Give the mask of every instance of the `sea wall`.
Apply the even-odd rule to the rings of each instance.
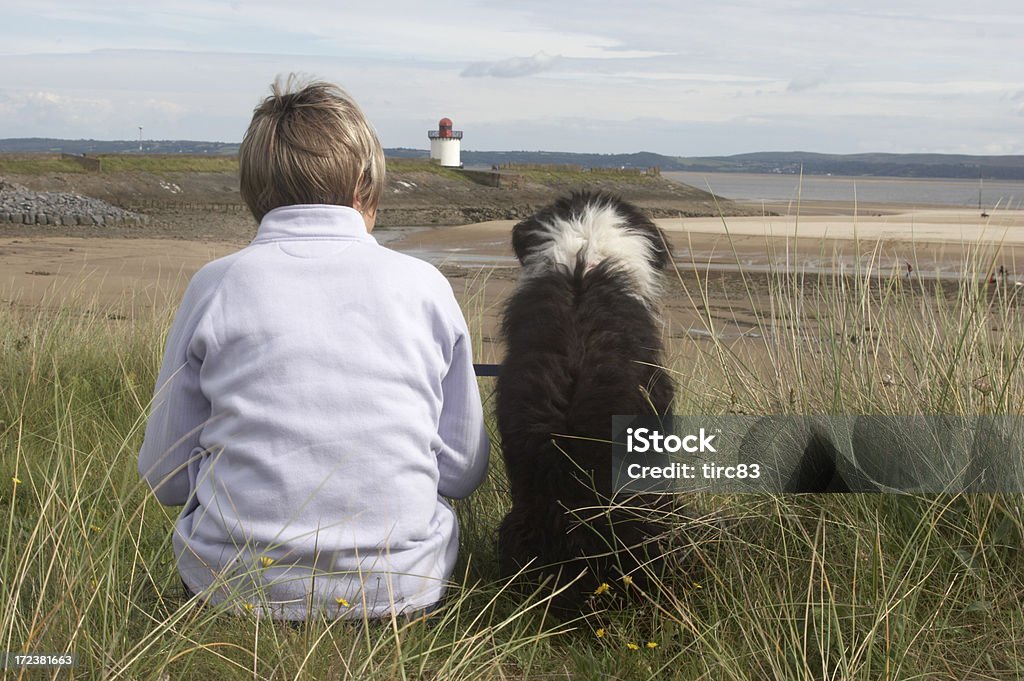
[[[76,225],[97,226],[108,224],[143,224],[146,220],[146,216],[119,208],[101,200],[66,192],[35,192],[20,185],[0,180],[0,224],[72,226]]]

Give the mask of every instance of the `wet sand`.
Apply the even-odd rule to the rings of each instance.
[[[899,278],[911,262],[915,277],[960,279],[967,259],[984,269],[1004,265],[1010,282],[1024,276],[1024,211],[1002,211],[984,219],[975,212],[960,210],[931,210],[866,216],[757,217],[657,219],[673,244],[679,285],[670,286],[666,299],[670,337],[699,339],[710,333],[708,321],[719,320],[714,333],[740,338],[754,331],[758,295],[750,296],[750,286],[763,291],[767,283],[755,275],[780,270],[827,274],[837,269]],[[25,236],[0,239],[0,300],[16,306],[53,306],[72,296],[77,306],[129,318],[151,308],[176,304],[192,274],[206,262],[239,249],[245,241],[196,241],[161,239],[86,238]],[[475,224],[392,233],[382,229],[379,235],[392,248],[433,261],[448,276],[469,320],[477,345],[477,361],[492,362],[501,359],[496,330],[502,302],[514,286],[517,271],[509,240],[514,221],[494,221]],[[706,306],[692,303],[693,289],[705,289]],[[966,276],[985,276],[984,270]]]
[[[23,236],[16,238],[0,238],[0,301],[22,307],[58,305],[70,299],[84,305],[100,308],[110,307],[113,312],[126,315],[180,298],[191,276],[205,263],[238,249],[238,243],[149,239],[48,237]]]
[[[874,267],[903,266],[908,262],[920,265],[927,270],[959,268],[965,257],[983,253],[997,257],[1015,271],[1016,256],[1024,256],[1024,211],[1003,212],[982,219],[977,212],[954,210],[933,210],[889,215],[853,216],[690,218],[659,219],[655,221],[668,235],[678,262],[738,266],[779,265],[779,257],[794,252],[806,258],[818,257],[820,266],[830,266],[834,257],[872,256]],[[419,232],[393,244],[401,250],[442,263],[515,265],[508,237],[515,221],[504,220]],[[815,259],[790,264],[815,265]]]
[[[1018,274],[1024,280],[1024,212],[1002,212],[983,219],[975,212],[958,210],[932,210],[864,216],[765,217],[656,219],[672,243],[677,271],[670,274],[663,303],[669,340],[679,348],[708,345],[713,335],[737,352],[750,352],[755,363],[763,361],[762,320],[770,316],[769,273],[783,271],[829,277],[838,270],[863,275],[869,272],[880,279],[902,279],[910,262],[915,280],[937,281],[954,290],[964,276],[986,278],[988,269],[1003,265],[1009,273],[1005,283],[1011,287]],[[501,303],[513,288],[518,267],[510,246],[510,233],[515,221],[495,221],[412,233],[392,246],[432,261],[447,274],[470,319],[476,321],[477,357],[484,362],[499,362],[503,352],[498,339]]]

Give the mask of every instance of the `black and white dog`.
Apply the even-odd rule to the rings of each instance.
[[[562,610],[580,610],[602,582],[617,583],[625,575],[641,580],[645,546],[660,529],[659,522],[618,505],[612,490],[611,416],[669,413],[674,395],[671,379],[663,369],[662,327],[657,308],[660,275],[670,261],[666,236],[637,207],[606,193],[579,192],[559,200],[513,227],[512,245],[522,267],[519,282],[504,311],[503,327],[506,355],[497,386],[497,416],[513,505],[498,531],[501,572],[508,577],[525,568],[553,576],[556,588],[573,582],[554,602]]]

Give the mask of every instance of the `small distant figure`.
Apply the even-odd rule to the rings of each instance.
[[[906,262],[906,271],[904,274],[904,279],[909,281],[911,279],[913,271],[912,265],[908,262]]]
[[[1007,271],[1006,265],[999,265],[999,269],[988,275],[988,284],[1006,284],[1007,280],[1007,276],[1010,272]]]
[[[998,282],[1000,283],[1005,282],[1007,276],[1007,272],[1004,265],[1000,265],[999,270],[989,275],[988,282],[991,286]]]

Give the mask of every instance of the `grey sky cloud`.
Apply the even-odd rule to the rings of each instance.
[[[639,0],[634,3],[592,0],[582,13],[578,5],[544,1],[451,0],[436,7],[409,0],[380,3],[338,3],[325,0],[218,2],[187,0],[158,4],[103,0],[85,5],[71,0],[7,0],[0,25],[0,128],[3,135],[132,139],[140,126],[155,137],[239,141],[254,108],[278,74],[300,72],[340,83],[361,102],[387,146],[427,147],[425,131],[446,115],[465,131],[466,149],[532,148],[603,152],[644,150],[693,155],[793,149],[816,151],[959,151],[1024,153],[1021,97],[1024,92],[1024,6],[1017,0],[988,0],[978,10],[953,0],[893,4],[887,0],[858,0],[840,5],[779,0]]]
[[[554,67],[560,57],[549,55],[542,51],[529,57],[522,58],[518,57],[492,62],[476,62],[469,65],[460,73],[464,77],[482,77],[515,78],[527,76],[546,71]]]
[[[803,92],[817,88],[827,82],[827,76],[823,74],[812,75],[799,77],[790,81],[786,88],[787,92],[796,93]]]

